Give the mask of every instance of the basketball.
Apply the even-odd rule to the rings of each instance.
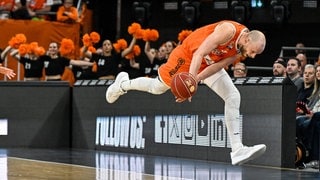
[[[190,73],[186,72],[182,72],[174,75],[171,82],[171,91],[175,97],[183,99],[186,99],[192,96],[196,93],[197,89],[197,83],[194,77]]]

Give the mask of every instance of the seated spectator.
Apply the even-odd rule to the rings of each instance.
[[[300,60],[301,64],[301,66],[302,72],[299,73],[302,75],[303,75],[303,71],[305,66],[307,63],[307,58],[305,54],[301,53],[300,53],[296,55],[296,58]]]
[[[11,13],[11,17],[14,19],[22,19],[24,20],[31,19],[34,14],[30,14],[30,12],[27,6],[27,4],[26,0],[20,0],[18,1],[17,1],[13,10]]]
[[[56,14],[55,14],[60,6],[62,5],[62,0],[30,0],[28,5],[27,3],[27,5],[31,12],[31,14],[34,14],[34,19],[39,19],[50,20],[55,21],[56,19]],[[53,12],[54,14],[54,15],[52,14]]]
[[[299,164],[295,164],[300,168],[305,168],[309,167],[314,168],[319,168],[319,147],[320,113],[320,67],[318,64],[316,67],[316,78],[314,84],[314,90],[309,98],[309,102],[305,108],[307,113],[302,116],[298,116],[296,120],[296,136],[299,143],[303,144],[308,152],[306,152],[307,156],[306,158],[301,160],[303,162],[299,162]]]
[[[305,46],[302,42],[298,42],[297,44],[296,42],[296,48],[304,48]],[[301,53],[305,54],[306,53],[305,50],[301,49],[296,49],[295,52],[297,54]]]
[[[24,1],[19,0],[21,1],[16,1],[15,6],[16,9],[21,9],[19,8],[23,7],[23,10],[27,9],[29,16],[32,18],[30,19],[39,20],[46,19],[46,16],[50,10],[52,2],[52,0],[22,0]]]
[[[286,70],[287,64],[283,59],[279,57],[274,63],[273,66],[273,76],[278,77],[286,77]]]
[[[244,63],[240,62],[236,64],[235,64],[233,68],[233,77],[238,78],[243,77],[247,77],[247,70],[248,72],[246,65]]]
[[[0,19],[8,19],[10,15],[10,13],[13,9],[15,0],[0,0]]]
[[[78,22],[78,12],[77,8],[73,6],[73,0],[65,0],[62,6],[60,6],[57,12],[57,21],[67,23],[73,23]]]
[[[49,1],[53,1],[52,2],[50,10],[50,15],[48,15],[49,20],[52,21],[56,21],[57,19],[56,14],[60,6],[64,5],[63,4],[62,0],[47,0],[47,3],[49,3]]]
[[[316,71],[314,65],[310,64],[307,64],[305,67],[303,77],[303,82],[302,87],[298,92],[297,102],[302,102],[307,104],[309,101],[309,99],[308,99],[311,95],[314,89],[314,84],[316,77]]]
[[[301,70],[301,63],[298,58],[292,57],[291,59],[290,57],[287,63],[287,67],[286,69],[287,75],[290,79],[295,85],[297,87],[297,91],[299,91],[302,87],[303,83],[303,79],[300,74]]]

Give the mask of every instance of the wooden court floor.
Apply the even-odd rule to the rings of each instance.
[[[0,149],[0,180],[21,180],[37,179],[72,180],[89,180],[93,179],[100,180],[171,180],[189,179],[210,180],[238,180],[257,179],[262,180],[266,179],[270,180],[285,179],[320,179],[320,175],[319,170],[311,169],[302,170],[290,169],[284,169],[273,167],[263,167],[246,165],[238,166],[233,166],[227,163],[203,161],[197,160],[155,156],[147,156],[134,154],[100,151],[74,150],[58,149],[59,150],[47,149],[15,148],[17,149]]]

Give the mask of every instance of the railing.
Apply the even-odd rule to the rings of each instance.
[[[314,60],[318,60],[319,56],[320,56],[320,47],[296,47],[286,46],[282,46],[279,57],[287,58],[288,57],[284,56],[284,51],[288,51],[303,50],[307,52],[308,51],[319,52],[319,54],[318,54],[315,56],[310,55],[308,54],[307,58],[310,59]]]

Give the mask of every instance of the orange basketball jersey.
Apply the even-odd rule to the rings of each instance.
[[[193,54],[198,48],[205,39],[213,32],[217,25],[222,22],[216,22],[218,23],[211,24],[200,28],[196,30],[192,33],[184,40],[182,44],[175,48],[175,49],[170,55],[167,62],[160,67],[158,71],[159,71],[159,75],[161,79],[166,85],[170,86],[171,80],[173,75],[179,72],[189,72],[189,69],[191,62]],[[243,31],[248,30],[245,26],[236,22],[232,21],[223,21],[226,22],[230,22],[235,26],[236,32],[233,38],[228,42],[222,45],[220,45],[210,53],[208,58],[203,58],[199,71],[200,72],[208,66],[212,64],[228,57],[236,55],[238,53],[237,44],[238,39]]]

